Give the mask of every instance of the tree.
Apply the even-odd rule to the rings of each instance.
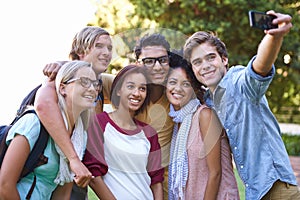
[[[284,106],[289,106],[295,108],[295,112],[300,114],[300,97],[299,93],[300,71],[300,47],[299,43],[300,39],[299,30],[300,18],[299,14],[300,2],[291,0],[287,1],[281,0],[270,0],[266,2],[265,0],[248,1],[242,0],[218,0],[214,1],[208,0],[158,0],[154,1],[134,0],[121,0],[117,1],[107,1],[107,8],[102,3],[97,12],[98,24],[105,28],[113,27],[115,33],[120,36],[128,48],[121,57],[127,57],[132,51],[133,45],[136,41],[143,33],[140,28],[161,28],[158,30],[168,30],[166,35],[171,35],[172,31],[176,33],[170,37],[177,39],[171,39],[171,46],[179,46],[183,44],[186,37],[199,30],[204,30],[216,32],[221,39],[227,44],[230,65],[241,64],[246,65],[248,61],[256,53],[257,47],[264,34],[261,30],[250,28],[249,24],[248,15],[249,10],[267,11],[272,9],[276,11],[290,14],[293,18],[293,28],[289,34],[285,37],[281,51],[275,64],[276,65],[277,73],[267,93],[271,109],[276,113],[281,113]],[[283,59],[285,55],[289,55],[292,59],[288,62]],[[139,29],[138,33],[133,34],[134,31]],[[120,17],[121,10],[124,14]],[[292,122],[288,118],[286,122]],[[130,11],[125,9],[130,7]],[[109,15],[114,16],[109,19]],[[110,25],[117,24],[114,26]]]

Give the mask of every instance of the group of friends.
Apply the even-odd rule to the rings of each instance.
[[[225,44],[214,33],[202,31],[196,32],[187,39],[181,50],[172,51],[169,43],[161,33],[148,34],[139,39],[134,49],[136,62],[122,68],[116,76],[104,73],[111,61],[113,48],[110,33],[99,27],[87,26],[75,35],[69,56],[72,61],[59,61],[47,64],[43,71],[48,78],[37,93],[34,107],[37,114],[28,114],[21,118],[11,129],[6,141],[9,146],[0,170],[0,199],[25,199],[35,176],[36,184],[32,194],[32,199],[87,199],[87,186],[91,188],[100,199],[176,200],[192,199],[240,199],[232,158],[239,175],[245,186],[245,199],[300,199],[300,192],[282,139],[278,123],[269,108],[265,94],[275,74],[274,63],[280,50],[284,37],[292,27],[292,19],[289,15],[267,11],[278,18],[272,20],[279,28],[266,30],[256,53],[246,66],[233,66],[229,68],[229,60]],[[19,176],[26,160],[38,136],[41,120],[50,135],[44,154],[48,157],[48,163],[36,168],[34,172],[19,180]],[[110,113],[103,110],[104,98],[109,99],[113,109]]]

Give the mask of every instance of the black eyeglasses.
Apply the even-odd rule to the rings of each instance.
[[[161,66],[165,66],[169,65],[169,56],[163,56],[156,58],[152,57],[148,57],[141,59],[141,60],[146,67],[153,67],[157,61],[159,62]]]
[[[92,80],[86,77],[78,77],[80,78],[76,78],[70,79],[71,80],[65,82],[65,84],[67,84],[75,81],[80,80],[80,83],[82,87],[86,88],[90,88],[90,87],[92,84],[95,89],[95,90],[100,91],[102,90],[102,81],[100,80]]]

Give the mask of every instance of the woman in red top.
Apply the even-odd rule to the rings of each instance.
[[[163,192],[162,185],[164,169],[161,166],[161,154],[156,131],[149,125],[135,119],[135,115],[142,111],[149,101],[148,79],[146,73],[145,68],[133,65],[129,65],[121,70],[116,77],[112,85],[111,96],[111,101],[116,110],[110,113],[104,112],[96,116],[100,125],[101,134],[95,134],[94,130],[88,133],[94,133],[94,136],[89,136],[88,150],[85,155],[84,162],[95,178],[90,183],[91,187],[100,199],[163,199]],[[99,154],[99,143],[103,144]]]

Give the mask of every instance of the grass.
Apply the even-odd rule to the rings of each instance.
[[[236,178],[239,190],[240,199],[243,200],[245,200],[245,190],[244,185],[240,178],[239,177],[239,176],[236,169],[234,171]],[[97,196],[95,194],[92,190],[93,189],[89,188],[88,193],[89,200],[98,200]]]
[[[241,200],[245,200],[245,188],[243,183],[238,174],[237,170],[235,168],[234,170],[235,176],[237,181],[239,192],[240,198]]]
[[[284,142],[289,155],[293,155],[300,156],[300,146],[299,148],[300,135],[295,135],[283,134],[283,140]],[[238,186],[240,198],[241,200],[245,200],[245,189],[244,185],[239,176],[236,169],[234,169],[234,171],[236,178]],[[89,188],[88,192],[89,198],[89,200],[95,200],[99,199],[97,197],[92,190],[92,189]]]
[[[88,191],[88,199],[91,200],[98,200],[98,198],[91,188],[89,186]]]

